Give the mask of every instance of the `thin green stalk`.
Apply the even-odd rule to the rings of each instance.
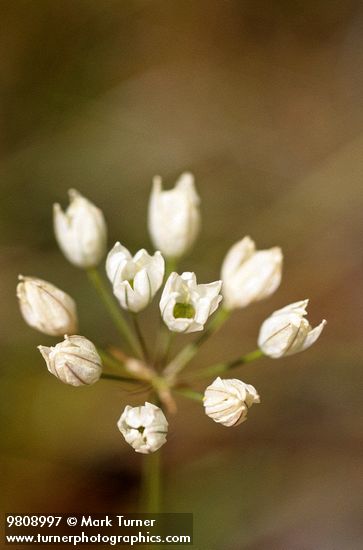
[[[168,342],[169,330],[167,331],[162,317],[160,317],[159,329],[157,333],[155,345],[153,353],[153,362],[156,369],[167,362],[163,358],[164,352],[163,350],[168,346]],[[177,269],[177,258],[167,258],[166,262],[164,279],[164,283],[168,278],[171,273]]]
[[[166,365],[168,362],[171,351],[175,336],[175,332],[168,331],[166,335],[165,342],[165,347],[164,352],[162,358],[162,365]]]
[[[129,372],[126,370],[125,365],[115,358],[110,354],[106,351],[98,347],[97,349],[97,353],[98,353],[101,359],[103,364],[112,368],[113,369],[120,370],[125,374],[129,376],[130,376]]]
[[[185,397],[198,402],[203,402],[204,397],[202,393],[196,391],[189,388],[174,388],[173,392],[174,391],[179,394]]]
[[[136,313],[132,313],[132,318],[135,331],[136,334],[139,341],[140,346],[142,350],[143,357],[146,363],[150,363],[150,357],[146,343],[143,335],[141,329],[138,318]]]
[[[251,352],[232,361],[222,363],[218,363],[209,367],[199,370],[193,373],[184,380],[188,381],[197,380],[219,375],[223,373],[241,365],[249,363],[263,357],[264,355],[260,349],[258,349]]]
[[[160,317],[160,325],[157,337],[154,354],[154,366],[157,370],[161,370],[168,363],[172,345],[175,337],[175,333],[170,331],[166,326],[163,321],[162,317]]]
[[[165,279],[165,280],[168,278],[171,273],[176,271],[177,267],[177,259],[175,258],[169,258],[166,260]]]
[[[142,460],[142,479],[140,512],[145,513],[160,513],[162,506],[162,493],[161,460],[161,454],[162,448],[157,451],[144,456]],[[153,393],[150,397],[150,402],[154,403],[155,405],[160,406],[160,400],[157,393]]]
[[[222,326],[229,317],[231,312],[223,308],[220,308],[205,331],[193,342],[185,347],[167,366],[164,371],[165,376],[170,380],[174,380],[176,376],[191,360],[197,353],[204,342]]]
[[[166,327],[163,321],[162,317],[160,317],[160,322],[155,344],[153,356],[153,362],[156,369],[157,369],[165,365],[167,361],[167,357],[169,353],[169,348],[171,344],[170,337],[170,331],[166,329]],[[168,258],[166,262],[164,282],[168,279],[169,275],[177,269],[177,258]]]
[[[101,376],[102,379],[110,380],[114,380],[118,381],[125,382],[133,384],[137,383],[137,380],[130,378],[120,376],[108,373],[102,373]]]
[[[115,301],[113,296],[104,282],[99,272],[96,268],[91,268],[87,270],[89,279],[96,289],[104,303],[115,324],[123,338],[127,341],[132,351],[138,356],[140,356],[140,348],[125,319],[124,318],[120,308]]]
[[[161,448],[159,450],[143,457],[143,499],[141,512],[146,513],[160,513],[161,509],[161,492],[162,488],[161,479]]]

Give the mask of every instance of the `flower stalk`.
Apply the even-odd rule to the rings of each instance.
[[[104,283],[99,271],[95,268],[89,268],[87,272],[89,279],[97,291],[108,311],[121,335],[129,345],[133,353],[140,357],[142,355],[140,347],[123,316],[121,310],[117,305],[113,297]]]
[[[203,402],[203,394],[192,389],[188,387],[177,387],[179,388],[174,388],[175,393],[179,394],[194,401],[201,402]]]
[[[131,316],[133,324],[142,352],[142,353],[145,363],[150,364],[150,357],[148,349],[141,329],[138,318],[136,313],[131,313]]]
[[[143,457],[142,482],[142,486],[141,513],[160,513],[162,510],[161,493],[162,495],[162,477],[161,448],[156,452]]]
[[[209,324],[206,330],[193,342],[182,349],[179,353],[166,367],[164,371],[164,376],[172,383],[176,378],[176,377],[193,358],[198,352],[200,348],[213,334],[217,332],[230,316],[231,312],[222,307],[217,312]]]
[[[120,382],[124,382],[128,383],[135,384],[136,380],[134,379],[121,376],[109,373],[102,373],[101,378],[101,379],[118,381]]]
[[[122,363],[116,359],[109,353],[101,348],[97,347],[97,351],[102,360],[103,364],[117,370],[121,369],[125,375],[126,372],[127,374],[127,372],[125,368],[124,363]]]
[[[225,362],[221,362],[205,368],[204,369],[200,369],[193,373],[184,380],[189,381],[200,380],[206,378],[219,375],[239,366],[252,362],[265,356],[259,348],[234,360]]]
[[[78,334],[78,319],[76,303],[68,294],[46,281],[32,277],[20,277],[17,289],[20,311],[28,325],[44,334],[64,338],[53,346],[38,346],[49,372],[61,382],[77,387],[98,383],[100,378],[122,384],[121,389],[141,390],[150,400],[141,405],[125,405],[117,426],[125,440],[136,452],[144,454],[142,477],[142,512],[157,513],[161,511],[161,447],[166,443],[169,423],[166,415],[176,413],[175,394],[202,404],[208,417],[229,428],[245,422],[252,405],[260,402],[259,393],[253,385],[238,379],[219,377],[235,368],[267,356],[273,359],[303,351],[315,343],[326,324],[325,319],[314,329],[305,317],[308,300],[295,302],[276,311],[262,323],[257,341],[259,348],[233,360],[220,362],[187,374],[184,378],[180,374],[198,352],[203,344],[222,327],[234,309],[242,308],[268,297],[277,289],[281,281],[283,256],[279,246],[259,251],[251,237],[245,237],[232,246],[223,261],[220,280],[198,285],[196,273],[189,271],[178,274],[175,263],[193,246],[200,227],[199,196],[195,188],[193,174],[183,173],[172,190],[163,190],[161,178],[155,177],[149,205],[148,224],[151,238],[157,250],[151,255],[143,248],[133,254],[118,241],[106,256],[106,274],[112,286],[108,288],[97,267],[107,251],[107,228],[102,211],[76,191],[70,191],[70,205],[64,213],[58,204],[54,208],[54,227],[57,241],[66,258],[74,265],[85,270],[131,354],[127,355],[123,348],[113,347],[102,350],[84,336]],[[159,307],[161,315],[155,349],[151,355],[139,323],[138,313],[150,305],[164,282]],[[173,357],[172,350],[173,337],[199,331],[199,336]],[[212,377],[218,377],[201,393],[193,388],[191,382]],[[125,319],[121,308],[129,312],[131,319]]]

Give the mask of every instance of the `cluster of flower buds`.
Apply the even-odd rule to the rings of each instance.
[[[148,213],[148,228],[156,251],[152,256],[143,248],[134,255],[118,241],[106,256],[106,271],[113,293],[121,308],[136,314],[148,306],[164,284],[159,303],[161,316],[167,328],[174,333],[190,333],[202,331],[223,300],[220,317],[224,319],[232,311],[269,297],[279,287],[282,275],[283,256],[280,247],[257,251],[254,241],[247,236],[235,243],[225,256],[221,269],[221,280],[198,285],[195,273],[173,271],[164,282],[166,260],[174,262],[185,254],[193,245],[200,229],[199,199],[192,174],[183,172],[172,190],[163,190],[161,177],[156,176],[153,181]],[[102,374],[102,361],[94,344],[84,336],[76,335],[78,328],[76,304],[70,296],[52,284],[41,279],[20,276],[17,291],[21,313],[29,325],[47,335],[65,337],[53,347],[38,346],[49,372],[65,383],[74,386],[90,385],[98,381]],[[75,190],[69,190],[70,204],[64,213],[58,204],[54,204],[54,228],[57,241],[66,258],[73,264],[93,273],[107,252],[107,228],[102,211]],[[319,337],[327,321],[323,321],[313,329],[305,317],[308,299],[289,305],[273,313],[261,326],[258,338],[259,354],[275,358],[294,354],[309,348]],[[261,402],[257,390],[251,385],[237,379],[223,379],[219,377],[205,389],[203,400],[206,415],[216,422],[228,427],[236,426],[245,421],[252,404]],[[126,406],[118,422],[118,427],[125,439],[137,452],[145,454],[157,451],[166,441],[168,422],[161,408],[147,401],[143,406]],[[152,386],[160,401],[170,402],[170,392],[174,390],[175,376],[184,365],[177,363],[178,356],[168,365],[165,353],[162,373],[158,372],[159,364],[151,362],[146,353],[143,359],[123,355],[123,366],[128,376]],[[198,346],[194,343],[183,357],[191,358]],[[118,314],[123,315],[114,302]],[[144,343],[139,333],[141,348]]]

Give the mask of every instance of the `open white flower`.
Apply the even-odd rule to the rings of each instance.
[[[193,244],[197,236],[200,226],[200,217],[199,206],[200,200],[195,188],[193,175],[189,173],[183,173],[178,180],[173,190],[162,191],[162,181],[159,176],[155,176],[153,180],[153,186],[149,204],[148,221],[149,230],[154,246],[159,250],[167,257],[176,258],[182,256]]]
[[[258,340],[258,346],[265,355],[274,358],[295,354],[308,348],[318,339],[326,323],[325,319],[317,326],[313,330],[308,320],[304,318],[307,314],[306,310],[309,300],[304,300],[289,305],[281,309],[274,312],[270,317],[265,320],[260,329]]]
[[[139,250],[133,258],[129,250],[117,242],[107,256],[106,267],[107,275],[113,286],[113,291],[115,295],[124,309],[134,312],[138,312],[144,309],[149,304],[160,287],[161,287],[164,275],[165,265],[164,259],[159,251],[155,252],[154,256],[150,256],[145,249]]]
[[[98,381],[102,372],[102,362],[93,343],[82,336],[74,335],[65,337],[64,341],[59,343],[55,347],[38,346],[39,350],[46,362],[49,372],[65,383],[74,386],[91,385]]]
[[[283,256],[280,248],[276,247],[266,250],[257,251],[254,241],[250,237],[246,237],[233,245],[225,257],[222,267],[221,277],[223,281],[223,288],[224,306],[228,309],[247,307],[250,303],[264,299],[273,293],[278,287],[281,281]]]
[[[138,453],[147,454],[157,451],[166,441],[166,437],[168,429],[168,422],[162,410],[158,407],[146,401],[145,405],[136,407],[126,406],[117,424],[118,427],[125,439]]]
[[[219,377],[205,390],[204,399],[204,405],[206,414],[216,422],[228,427],[239,425],[247,419],[248,409],[255,403],[260,403],[260,398],[255,388],[251,385],[243,382],[237,379],[222,379]]]
[[[169,277],[163,291],[160,302],[160,309],[162,317],[165,323],[171,331],[187,333],[203,330],[205,324],[209,317],[217,308],[222,298],[220,294],[222,283],[221,281],[217,281],[207,284],[197,284],[195,274],[191,272],[185,272],[180,275],[174,272]]]
[[[103,214],[101,210],[75,190],[69,190],[70,204],[64,213],[59,204],[54,204],[54,227],[56,238],[61,249],[68,260],[75,265],[82,268],[86,268],[93,267],[99,264],[106,252],[107,229]]]
[[[69,295],[50,283],[41,279],[19,275],[19,282],[17,286],[17,295],[21,312],[24,319],[30,326],[45,334],[53,336],[76,332],[78,324],[76,306],[75,302]]]

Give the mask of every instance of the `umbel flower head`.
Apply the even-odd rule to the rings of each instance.
[[[19,275],[19,282],[17,286],[17,295],[21,312],[24,319],[30,326],[45,334],[53,336],[76,332],[78,324],[76,306],[74,300],[67,294],[52,284],[41,279]]]
[[[119,302],[122,308],[134,312],[138,312],[144,309],[151,301],[162,284],[164,275],[165,263],[161,254],[158,250],[153,256],[149,255],[145,249],[139,250],[133,258],[129,250],[117,242],[107,256],[106,265],[106,272],[113,286],[113,291]]]
[[[281,309],[274,312],[269,318],[265,320],[261,327],[258,339],[258,343],[259,347],[264,354],[270,357],[275,358],[294,354],[304,350],[311,346],[319,337],[326,323],[325,319],[317,326],[313,330],[308,320],[304,318],[307,314],[306,310],[309,300],[304,300],[289,305]]]
[[[138,453],[147,454],[155,452],[166,442],[166,438],[168,427],[168,422],[163,412],[160,408],[153,404],[145,402],[145,405],[136,407],[126,406],[117,424],[118,427],[125,439]]]
[[[73,264],[82,268],[88,268],[93,267],[99,264],[106,252],[107,230],[103,214],[101,210],[75,190],[69,190],[70,204],[64,213],[59,204],[54,204],[54,229],[56,238],[61,249],[68,260]]]
[[[159,176],[155,176],[153,180],[153,186],[149,204],[148,221],[149,231],[155,248],[161,251],[164,256],[170,258],[176,258],[184,255],[193,244],[197,236],[200,226],[200,217],[199,206],[200,200],[195,188],[193,175],[189,173],[183,173],[178,180],[173,190],[162,191],[162,181]]]
[[[220,294],[222,282],[217,281],[207,284],[197,284],[195,273],[189,272],[185,272],[180,275],[174,272],[169,277],[165,285],[160,302],[160,307],[162,318],[169,329],[174,332],[178,332],[189,333],[203,330],[205,324],[209,317],[217,308],[222,298]]]
[[[49,372],[65,383],[74,386],[91,385],[98,381],[102,372],[102,362],[93,343],[84,337],[76,335],[70,336],[65,335],[65,340],[53,347],[38,346],[39,350],[46,362]]]
[[[254,241],[250,237],[246,237],[233,245],[225,257],[222,267],[221,277],[223,281],[223,288],[224,306],[228,309],[247,307],[250,303],[264,299],[273,293],[278,287],[281,281],[283,255],[280,247],[274,247],[268,250],[263,250],[257,251]]]
[[[126,406],[116,424],[126,440],[137,453],[147,454],[155,452],[166,442],[168,422],[162,409],[172,413],[177,409],[173,392],[204,404],[205,413],[217,423],[227,426],[235,426],[245,421],[252,404],[261,402],[255,387],[236,379],[217,379],[206,388],[204,395],[189,386],[189,382],[209,377],[211,372],[221,373],[266,355],[277,357],[298,352],[312,345],[321,334],[325,321],[313,329],[305,318],[307,300],[290,305],[274,313],[262,324],[258,340],[259,349],[233,359],[199,369],[194,376],[183,378],[182,371],[195,356],[204,342],[222,326],[232,311],[268,297],[280,285],[283,259],[281,249],[258,250],[249,236],[232,245],[222,264],[222,280],[199,285],[194,272],[171,273],[164,286],[159,305],[162,319],[171,332],[190,333],[204,330],[210,316],[215,313],[223,297],[224,305],[209,324],[206,331],[174,354],[171,338],[158,338],[163,334],[154,334],[150,325],[150,338],[145,339],[137,314],[148,306],[163,283],[165,268],[164,254],[173,263],[193,245],[200,226],[199,199],[192,174],[183,173],[172,190],[163,191],[161,177],[155,177],[149,205],[148,224],[152,240],[158,250],[152,256],[143,248],[133,255],[118,241],[107,256],[106,271],[119,307],[96,268],[106,251],[106,225],[101,211],[77,191],[70,191],[70,205],[64,213],[58,205],[54,205],[54,226],[57,240],[66,257],[75,265],[88,270],[89,280],[93,283],[122,337],[121,347],[109,345],[105,351],[97,350],[93,343],[84,337],[77,335],[77,319],[76,304],[70,296],[51,284],[40,279],[20,276],[17,291],[21,313],[29,325],[49,335],[60,336],[65,339],[52,347],[38,346],[49,371],[64,383],[74,386],[91,385],[101,378],[123,383],[122,390],[139,386],[142,391],[150,393],[150,401],[158,402],[161,408],[148,402],[139,406]],[[124,317],[121,308],[133,312],[131,327]],[[155,346],[152,354],[148,342],[155,336]],[[100,353],[107,369],[103,373]]]
[[[247,419],[248,409],[255,403],[260,403],[260,398],[255,388],[251,385],[243,382],[237,379],[222,379],[219,377],[205,390],[204,399],[204,405],[206,414],[216,422],[228,427],[239,425]]]

